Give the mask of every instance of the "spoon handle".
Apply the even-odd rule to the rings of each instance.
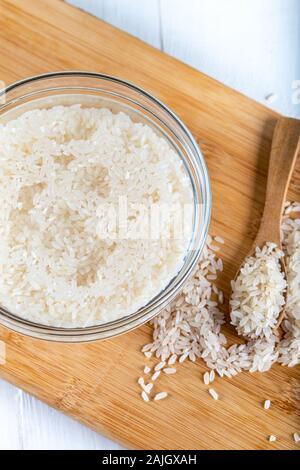
[[[284,204],[286,199],[288,188],[300,147],[300,120],[289,118],[280,118],[276,125],[273,138],[269,164],[265,206],[260,228],[255,241],[255,246],[261,246],[267,241],[275,242],[280,247],[280,227]]]

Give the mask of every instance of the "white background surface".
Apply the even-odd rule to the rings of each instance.
[[[69,0],[69,2],[140,38],[249,96],[272,107],[282,113],[300,118],[300,95],[293,87],[300,89],[300,0]],[[112,449],[120,447],[52,409],[7,383],[0,381],[0,449]],[[276,95],[273,103],[265,102],[265,97],[272,93]]]

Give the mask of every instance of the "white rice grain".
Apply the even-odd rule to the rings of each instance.
[[[143,386],[143,390],[148,394],[150,394],[151,391],[153,387],[153,383],[149,383]]]
[[[168,393],[166,392],[161,392],[159,393],[154,396],[154,400],[157,401],[161,400],[167,397],[168,395]]]
[[[158,371],[157,371],[153,374],[151,379],[152,381],[156,381],[160,374],[161,374],[161,370],[160,370]]]
[[[148,343],[150,344],[146,344],[145,347],[144,345],[141,351],[144,353],[151,350],[152,346],[152,343]]]
[[[141,386],[145,385],[144,384],[144,378],[142,377],[141,376],[138,380],[138,384]]]
[[[177,360],[177,355],[175,354],[173,354],[168,361],[168,365],[170,366],[175,364]]]
[[[218,400],[219,398],[219,396],[217,392],[212,388],[210,388],[209,391],[208,391],[211,396],[214,400]]]
[[[168,367],[169,368],[165,368],[164,367],[163,372],[168,375],[175,374],[176,372],[176,368],[172,368]]]
[[[159,371],[165,367],[166,363],[165,361],[162,361],[158,363],[154,368],[154,369],[156,372]]]
[[[203,376],[203,381],[205,385],[209,385],[210,381],[210,374],[209,372],[205,372]]]
[[[149,398],[148,394],[144,391],[142,391],[141,396],[142,398],[145,402],[149,402]]]
[[[300,435],[298,433],[294,433],[293,436],[294,442],[296,443],[300,442]]]
[[[265,400],[264,405],[264,409],[266,410],[270,409],[271,404],[270,400]]]

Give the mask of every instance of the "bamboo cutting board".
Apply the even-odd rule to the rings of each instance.
[[[140,398],[137,381],[145,362],[140,349],[151,337],[150,326],[145,326],[133,332],[111,340],[89,344],[67,345],[42,342],[0,328],[0,339],[7,344],[7,362],[0,367],[0,376],[31,393],[47,403],[105,435],[131,448],[158,449],[297,449],[291,434],[300,430],[300,399],[299,367],[291,369],[276,366],[267,374],[242,374],[234,379],[216,379],[214,386],[221,398],[216,402],[209,396],[200,376],[206,369],[203,364],[183,363],[175,376],[161,378],[156,389],[169,391],[169,398],[161,402],[144,403]],[[264,198],[268,158],[272,134],[277,115],[273,112],[118,30],[57,0],[0,0],[0,79],[8,83],[30,75],[57,70],[78,69],[107,73],[132,81],[160,98],[184,120],[198,141],[208,164],[213,189],[213,213],[211,233],[221,235],[226,241],[222,254],[225,269],[219,285],[228,293],[230,279],[250,247],[260,220]],[[300,161],[292,180],[289,197],[300,200]],[[262,402],[269,397],[273,403],[269,411],[263,411]],[[266,440],[269,434],[276,434],[278,441],[271,444]],[[229,326],[227,332],[230,338],[234,338],[233,330]]]

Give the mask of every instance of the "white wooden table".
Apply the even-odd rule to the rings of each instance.
[[[138,37],[156,47],[195,67],[205,73],[284,114],[300,118],[300,0],[85,0],[68,0],[73,4]],[[0,449],[120,449],[121,447],[52,409],[7,383],[0,381]]]

